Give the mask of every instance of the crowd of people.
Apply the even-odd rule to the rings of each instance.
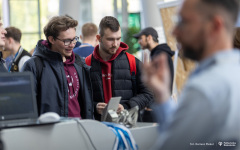
[[[178,105],[173,101],[171,96],[174,74],[172,57],[174,53],[166,43],[159,44],[157,31],[149,26],[133,36],[137,39],[142,49],[149,49],[151,60],[143,63],[131,54],[127,53],[129,46],[121,41],[121,28],[117,19],[111,16],[103,17],[98,27],[92,23],[87,23],[82,26],[81,45],[76,47],[79,38],[75,31],[79,21],[67,16],[58,16],[51,18],[44,28],[45,40],[39,40],[32,56],[21,45],[21,31],[15,27],[8,27],[4,29],[0,22],[0,46],[11,53],[11,63],[7,66],[0,52],[0,72],[19,72],[30,71],[34,76],[36,97],[39,115],[48,112],[55,112],[64,117],[75,117],[83,119],[91,119],[100,120],[102,112],[112,97],[122,96],[117,112],[139,106],[139,116],[138,121],[143,121],[140,111],[145,110],[154,111],[155,120],[159,123],[160,136],[153,148],[167,150],[200,148],[193,143],[216,143],[220,141],[237,142],[235,149],[239,148],[240,134],[240,119],[239,115],[240,97],[240,82],[239,78],[240,74],[240,32],[239,28],[235,29],[235,24],[237,20],[239,11],[239,2],[235,0],[184,0],[179,11],[178,22],[172,33],[181,46],[184,56],[198,62],[198,66],[191,74],[178,100]],[[205,149],[219,149],[216,144]]]

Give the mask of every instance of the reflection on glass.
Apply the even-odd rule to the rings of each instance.
[[[37,43],[39,39],[39,34],[37,33],[33,34],[24,34],[24,36],[22,36],[22,38],[21,43],[26,50],[29,51],[34,48],[35,48]]]

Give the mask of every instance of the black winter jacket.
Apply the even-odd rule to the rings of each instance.
[[[68,95],[67,80],[65,76],[64,67],[61,54],[50,50],[42,44],[42,40],[40,40],[37,45],[33,57],[28,60],[23,66],[22,71],[30,71],[34,73],[35,79],[35,88],[38,106],[39,112],[41,114],[47,112],[55,112],[62,116],[68,117]],[[86,65],[84,60],[76,55],[74,65],[78,73],[78,77],[80,81],[80,88],[79,92],[78,101],[80,105],[81,113],[81,117],[84,119],[93,119],[93,108],[91,87],[90,80],[90,67]],[[42,71],[36,71],[36,67],[34,57],[38,57],[41,59],[43,68],[42,67]],[[37,73],[41,72],[41,81],[37,81]]]
[[[135,106],[139,106],[140,110],[151,104],[153,101],[153,97],[150,91],[144,86],[142,80],[141,82],[141,78],[140,62],[136,57],[136,67],[137,71],[136,80],[137,93],[135,96],[133,93],[133,86],[131,78],[129,63],[128,59],[124,51],[122,51],[113,62],[112,65],[112,95],[113,97],[120,96],[122,97],[120,104],[122,104],[125,109],[129,109],[134,107]],[[93,91],[93,96],[95,112],[94,115],[95,115],[95,119],[100,120],[101,116],[97,113],[96,108],[97,103],[102,102],[104,102],[103,88],[102,81],[102,74],[101,63],[98,61],[92,56],[91,63],[91,76]]]
[[[166,53],[167,54],[169,67],[171,77],[170,90],[172,92],[173,83],[174,75],[174,69],[172,57],[175,53],[176,52],[172,51],[170,47],[165,43],[164,44],[160,44],[158,45],[153,49],[152,50],[150,55],[151,57],[151,59],[153,59],[157,56],[163,53]]]

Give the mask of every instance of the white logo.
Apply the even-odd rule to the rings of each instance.
[[[218,145],[222,146],[223,143],[222,142],[218,142]]]

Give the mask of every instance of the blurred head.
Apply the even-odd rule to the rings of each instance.
[[[7,31],[7,32],[6,36],[5,34],[6,38],[5,45],[5,50],[9,51],[14,49],[12,48],[16,45],[17,46],[19,45],[21,40],[22,34],[20,30],[21,29],[19,29],[15,27],[8,27],[4,29]]]
[[[83,25],[82,28],[82,36],[83,40],[86,39],[92,39],[94,36],[95,38],[98,32],[98,29],[96,25],[93,23],[87,23]]]
[[[179,21],[173,32],[182,47],[184,55],[189,58],[198,61],[204,59],[208,53],[209,45],[217,44],[216,41],[217,38],[228,38],[226,39],[232,38],[234,30],[234,26],[237,19],[239,7],[237,0],[185,0],[179,13]]]
[[[1,21],[1,17],[0,19],[0,47],[5,46],[5,34],[7,33],[5,29],[4,30],[3,25]]]
[[[153,43],[158,43],[158,35],[157,31],[153,28],[152,27],[148,27],[142,30],[142,31],[138,33],[133,35],[133,38],[134,36],[137,40],[138,38],[138,43],[139,43],[142,49],[149,49],[150,47],[150,43],[155,42]]]
[[[120,45],[121,39],[121,32],[120,25],[117,19],[113,17],[109,16],[105,16],[101,21],[99,27],[99,35],[97,35],[97,39],[99,40],[99,50],[110,55],[111,55],[115,54]]]
[[[51,49],[53,51],[59,52],[62,56],[63,57],[68,57],[72,55],[72,51],[78,39],[78,37],[76,37],[76,27],[78,24],[79,23],[75,20],[69,17],[65,16],[55,16],[57,17],[53,17],[44,28],[44,33]]]
[[[234,44],[234,48],[236,48],[240,49],[240,27],[237,27],[236,30],[234,37],[234,43],[233,41]]]
[[[82,35],[81,33],[80,37],[84,43],[85,41],[89,42],[94,43],[93,46],[96,46],[98,44],[98,40],[96,38],[97,33],[98,35],[98,30],[97,26],[93,23],[85,23],[82,27]]]

